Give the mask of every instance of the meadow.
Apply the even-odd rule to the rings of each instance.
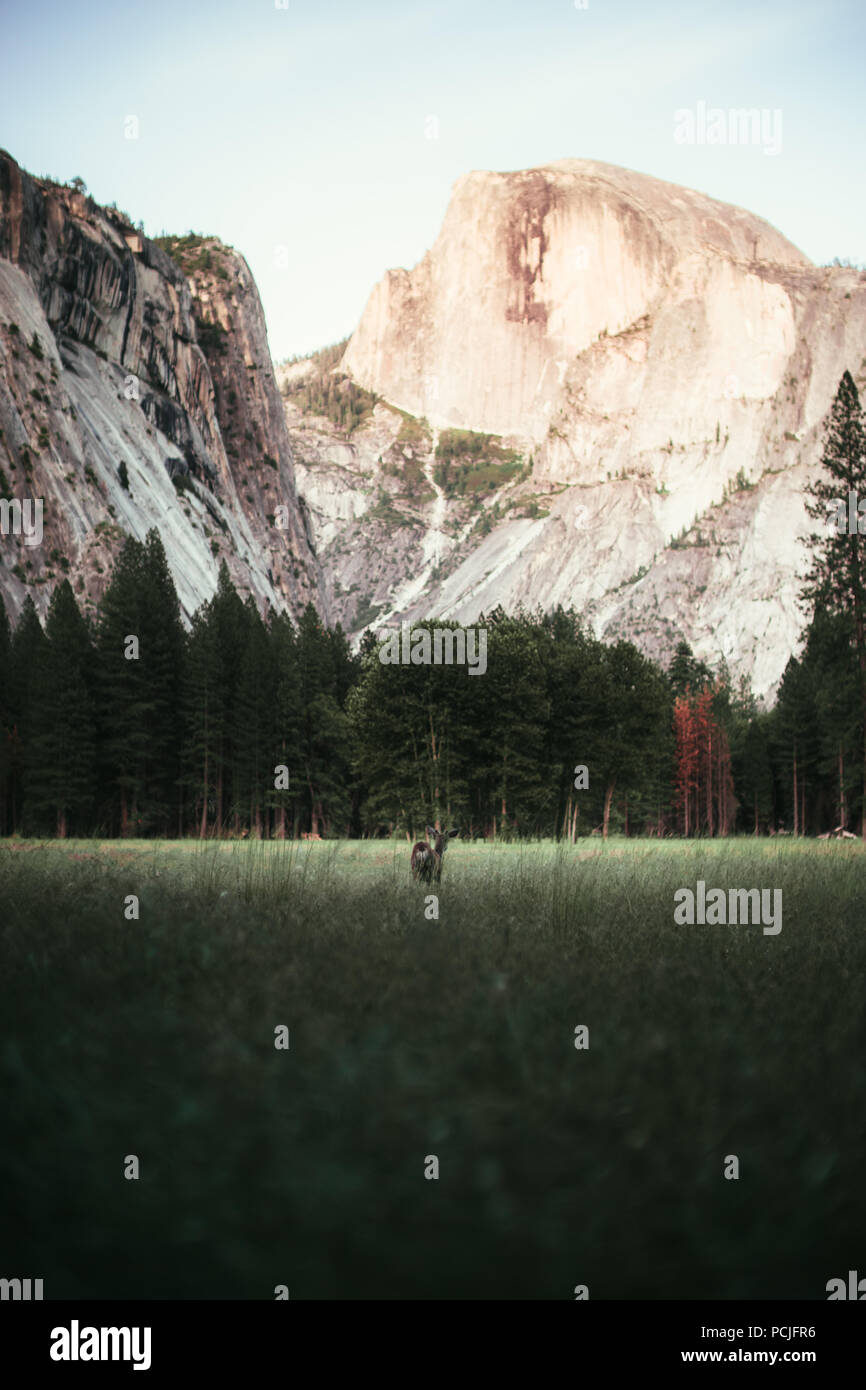
[[[437,921],[425,917],[426,888],[411,883],[406,841],[260,842],[0,841],[0,1049],[2,1276],[44,1278],[45,1297],[266,1298],[286,1284],[292,1298],[571,1299],[581,1283],[592,1298],[826,1298],[825,1283],[866,1261],[866,933],[866,857],[862,844],[792,840],[638,841],[588,839],[573,844],[454,842],[445,859]],[[674,892],[701,879],[710,886],[783,889],[784,927],[674,925]],[[138,1180],[123,1177],[128,1154],[139,1158]],[[739,1178],[724,1178],[727,1155],[738,1156]],[[289,1028],[289,1049],[274,1048],[279,1025]],[[123,913],[130,894],[139,898],[138,921]],[[588,1048],[574,1047],[578,1027],[588,1027]],[[434,1154],[440,1177],[424,1178]]]

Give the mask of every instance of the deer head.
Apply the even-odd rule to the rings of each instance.
[[[444,854],[448,844],[451,839],[459,835],[459,829],[453,829],[449,831],[438,832],[434,827],[427,825],[426,831],[430,845],[431,845],[435,854],[441,859]]]

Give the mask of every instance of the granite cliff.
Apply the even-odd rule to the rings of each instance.
[[[44,543],[30,546],[21,535],[7,534],[0,549],[0,590],[13,620],[29,592],[43,613],[55,582],[67,574],[86,612],[98,598],[123,537],[159,529],[186,618],[215,590],[219,563],[224,558],[239,589],[267,605],[298,611],[310,600],[321,606],[321,577],[295,488],[292,457],[268,351],[263,312],[249,268],[240,255],[211,238],[166,239],[165,247],[147,239],[118,209],[99,207],[82,189],[33,178],[0,151],[0,489],[5,497],[42,499]]]
[[[802,493],[820,458],[824,419],[845,368],[866,385],[866,274],[842,267],[816,267],[775,229],[747,212],[643,175],[586,160],[567,160],[517,173],[472,173],[458,180],[438,238],[415,269],[390,271],[374,289],[339,369],[382,401],[350,437],[297,411],[289,382],[286,410],[298,454],[298,483],[308,500],[336,611],[352,626],[431,614],[470,622],[495,606],[574,604],[604,637],[627,636],[664,661],[681,635],[713,666],[724,658],[735,676],[747,674],[758,694],[771,695],[798,640],[803,619],[795,599],[806,556],[800,539],[810,528]]]

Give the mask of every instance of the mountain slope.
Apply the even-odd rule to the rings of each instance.
[[[56,578],[68,573],[85,611],[102,591],[112,560],[127,533],[141,538],[152,525],[159,529],[186,617],[215,590],[219,562],[225,558],[237,586],[260,602],[298,611],[311,599],[321,606],[321,577],[295,489],[291,451],[270,364],[262,309],[247,265],[236,253],[211,240],[213,271],[190,266],[188,275],[166,252],[135,229],[123,212],[100,208],[80,190],[29,177],[8,154],[0,154],[0,489],[9,497],[43,499],[44,542],[28,547],[21,536],[6,535],[0,548],[0,591],[13,617],[29,591],[43,612]],[[281,527],[269,520],[279,505]]]
[[[400,500],[401,476],[391,477],[382,441],[366,423],[329,456],[327,429],[298,466],[338,609],[365,550],[374,560],[362,610],[411,618],[426,612],[469,622],[495,606],[573,604],[590,615],[599,634],[632,636],[648,653],[665,658],[682,634],[702,657],[752,678],[757,694],[771,693],[797,643],[802,619],[795,600],[805,555],[799,537],[810,529],[802,493],[820,458],[823,421],[844,370],[866,384],[866,275],[847,269],[818,268],[763,220],[688,190],[592,161],[566,160],[515,174],[473,173],[458,181],[436,243],[413,271],[390,271],[374,291],[342,360],[342,371],[392,406],[431,422],[429,441],[406,465],[443,471],[444,461],[432,459],[432,430],[489,432],[487,477],[476,488],[469,454],[461,465],[464,488],[439,499]],[[381,546],[382,490],[398,507],[390,553]],[[519,477],[501,463],[510,452],[522,462]],[[287,404],[293,439],[308,439],[293,416]]]

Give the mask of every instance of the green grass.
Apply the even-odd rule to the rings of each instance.
[[[457,429],[447,429],[440,432],[435,457],[434,479],[449,497],[486,496],[508,483],[525,475],[526,470],[518,452],[502,447],[498,436]]]
[[[579,1282],[596,1298],[825,1298],[826,1280],[862,1266],[866,1218],[863,1182],[866,1057],[864,1014],[866,859],[860,843],[579,841],[575,846],[462,843],[455,840],[445,860],[438,922],[424,919],[425,889],[410,882],[406,842],[238,843],[0,842],[3,1181],[3,1274],[45,1278],[45,1297],[272,1298],[275,1284],[288,1284],[292,1298],[569,1298]],[[773,938],[757,927],[674,926],[673,892],[701,878],[713,886],[783,888],[783,931]],[[124,1155],[140,1157],[140,1181],[122,1178]],[[124,897],[140,896],[140,921],[124,920]],[[740,1180],[723,1179],[725,1155],[739,1155]],[[290,1027],[290,1051],[274,1050],[274,1028]],[[573,1047],[578,1024],[590,1027],[589,1051]],[[423,1178],[428,1154],[440,1158],[439,1181]]]
[[[221,279],[229,278],[223,246],[213,237],[190,233],[182,236],[170,235],[154,238],[154,243],[165,251],[186,276],[190,277],[197,272],[214,273]]]
[[[311,372],[296,381],[283,381],[282,392],[284,398],[289,399],[303,412],[324,416],[348,435],[369,419],[379,399],[377,395],[358,386],[347,374],[335,371],[344,354],[348,339],[321,349],[311,355],[314,364]]]

